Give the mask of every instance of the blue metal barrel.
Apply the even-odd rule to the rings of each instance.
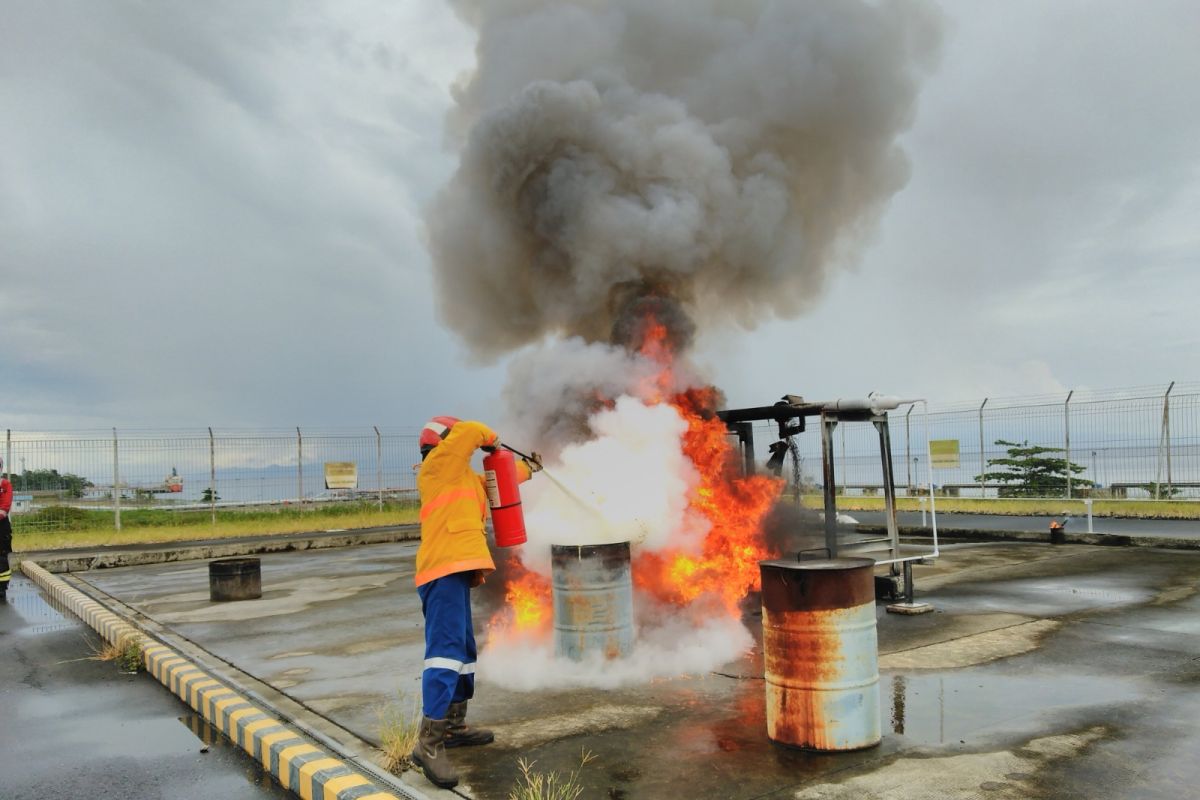
[[[633,646],[633,604],[629,541],[611,544],[585,545],[552,545],[552,585],[556,655],[579,661],[597,654],[606,660],[628,656]]]
[[[763,647],[765,668],[767,732],[770,740],[786,746],[821,751],[855,750],[875,746],[881,739],[877,637],[872,559],[842,558],[829,560],[760,562],[762,579]]]

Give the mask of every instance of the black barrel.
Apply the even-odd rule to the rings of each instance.
[[[256,599],[262,597],[261,584],[261,567],[259,558],[241,557],[215,560],[209,563],[210,601],[217,602]]]

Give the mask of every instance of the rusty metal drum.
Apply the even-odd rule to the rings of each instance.
[[[615,659],[628,656],[632,650],[634,640],[632,585],[629,541],[610,544],[582,545],[552,545],[552,583],[555,649],[556,655],[579,661],[590,658]]]
[[[241,557],[213,560],[209,564],[210,601],[215,602],[235,601],[260,598],[262,594],[261,587],[261,567],[259,558]]]
[[[860,558],[840,558],[823,560],[797,561],[778,560],[761,562],[767,736],[778,744],[807,750],[840,751],[864,749],[881,741],[877,636],[873,574],[874,560]]]

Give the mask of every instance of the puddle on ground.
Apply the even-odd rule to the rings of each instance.
[[[14,579],[8,591],[7,603],[30,625],[19,630],[22,635],[37,635],[80,627],[82,623],[73,615],[61,612],[56,604],[49,601],[35,584],[27,580]]]
[[[990,728],[1020,729],[1030,727],[1044,714],[1097,705],[1112,705],[1136,699],[1140,693],[1135,683],[1117,678],[1100,678],[1075,674],[1058,678],[1044,674],[1021,676],[975,672],[954,672],[881,676],[880,693],[883,734],[901,735],[914,744],[937,745],[957,743]]]
[[[277,792],[282,796],[286,794],[276,779],[264,769],[257,759],[251,758],[205,718],[194,712],[189,712],[177,719],[196,736],[202,744],[201,753],[214,753],[219,758],[233,759],[240,766],[244,779],[252,785],[269,789],[273,792]]]

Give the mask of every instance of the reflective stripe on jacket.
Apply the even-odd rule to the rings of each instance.
[[[497,442],[498,436],[484,424],[473,421],[460,421],[452,427],[446,438],[429,452],[418,472],[417,485],[421,501],[421,543],[417,552],[415,584],[419,586],[452,573],[480,570],[484,576],[496,569],[488,548],[485,530],[488,508],[484,477],[471,469],[470,463],[475,449]],[[518,463],[518,473],[521,480],[528,480],[531,473],[523,463]]]

